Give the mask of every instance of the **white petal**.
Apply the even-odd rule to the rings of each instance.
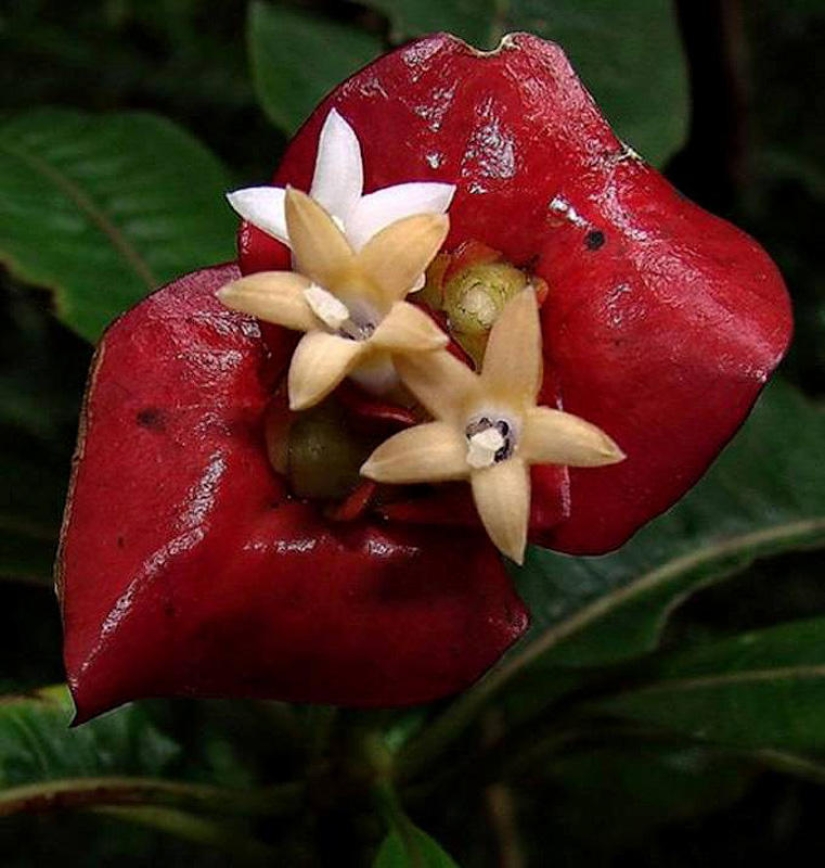
[[[326,119],[320,134],[314,174],[309,194],[332,215],[346,222],[360,198],[363,188],[363,167],[360,145],[354,130],[336,110],[332,109]]]
[[[267,234],[277,239],[283,243],[289,245],[289,239],[286,223],[284,203],[286,191],[282,188],[272,187],[253,187],[239,190],[229,193],[226,198],[234,210],[243,218]]]
[[[437,482],[464,479],[470,474],[466,460],[467,445],[465,438],[450,425],[443,422],[432,422],[403,430],[380,445],[361,468],[362,475],[380,482],[404,483]]]
[[[468,449],[466,459],[468,464],[475,469],[480,469],[492,466],[495,462],[495,455],[508,443],[497,428],[489,428],[478,432],[469,437]]]
[[[350,312],[346,305],[324,288],[315,284],[311,284],[303,290],[303,296],[312,312],[328,327],[334,331],[338,331],[345,322],[350,319]]]
[[[291,410],[303,410],[316,404],[329,394],[346,376],[357,363],[359,356],[363,354],[365,344],[318,331],[306,333],[299,343],[293,355],[288,377],[288,387]]]
[[[474,499],[482,522],[494,544],[506,555],[518,564],[523,564],[530,507],[530,478],[527,466],[519,459],[509,459],[482,470],[473,472],[471,478]]]
[[[409,216],[425,213],[441,214],[447,211],[456,189],[455,185],[433,182],[411,182],[380,189],[361,198],[356,205],[346,222],[346,231],[348,239],[356,251],[360,250],[371,237],[392,223]]]

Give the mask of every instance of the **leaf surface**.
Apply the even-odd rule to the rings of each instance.
[[[270,120],[280,129],[290,135],[295,132],[325,94],[385,50],[380,39],[353,26],[323,18],[285,5],[255,2],[249,7],[248,32],[253,78],[260,103]]]
[[[13,695],[0,698],[0,788],[4,789],[64,778],[86,778],[107,775],[157,775],[165,771],[178,755],[178,747],[170,738],[153,726],[146,713],[139,705],[127,706],[122,711],[104,716],[80,728],[70,729],[73,707],[67,690],[62,687],[52,687],[21,696]]]
[[[825,466],[819,457],[825,431],[825,414],[790,387],[779,381],[768,388],[748,422],[699,485],[667,513],[649,525],[618,552],[599,558],[571,558],[544,550],[532,549],[519,586],[530,602],[536,623],[526,645],[514,654],[524,663],[530,660],[569,666],[591,666],[611,664],[637,657],[655,648],[670,611],[695,590],[744,569],[755,559],[784,552],[825,546]]]
[[[599,707],[602,711],[661,727],[699,740],[716,742],[744,749],[823,750],[825,742],[825,617],[781,624],[769,629],[745,633],[719,642],[689,647],[666,658],[655,666],[649,683],[600,702]]]
[[[392,35],[397,42],[439,31],[448,32],[461,38],[478,48],[486,50],[494,48],[498,8],[502,5],[498,0],[366,0],[365,5],[386,14],[392,24]]]
[[[154,289],[181,274],[233,257],[235,219],[223,196],[230,185],[229,176],[218,160],[189,134],[165,119],[147,114],[131,113],[96,116],[62,109],[40,109],[15,117],[0,126],[0,184],[5,192],[0,203],[0,258],[20,281],[54,290],[58,317],[91,342],[97,339],[106,324]]]

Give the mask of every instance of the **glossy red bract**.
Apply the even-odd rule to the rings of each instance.
[[[462,689],[477,679],[526,628],[527,616],[491,544],[479,533],[444,534],[419,527],[389,526],[377,519],[336,523],[324,519],[317,505],[292,499],[266,460],[262,418],[286,358],[264,343],[257,322],[226,310],[215,298],[216,289],[239,275],[234,265],[195,272],[154,294],[113,325],[101,342],[91,376],[59,559],[58,585],[65,628],[65,662],[80,721],[132,698],[168,695],[253,697],[359,706],[419,704]]]
[[[408,498],[402,488],[352,521],[331,521],[317,505],[292,498],[265,458],[263,421],[273,388],[284,370],[294,337],[223,309],[213,294],[238,271],[227,265],[188,276],[156,293],[113,325],[100,346],[90,384],[60,554],[59,587],[66,633],[65,661],[81,720],[131,698],[162,695],[257,697],[362,706],[424,702],[458,691],[475,681],[526,628],[527,617],[492,546],[480,532],[464,489],[449,485],[422,499]],[[772,262],[750,238],[687,201],[615,137],[558,47],[526,35],[508,37],[497,52],[479,53],[449,35],[423,39],[382,58],[342,85],[320,105],[289,148],[274,182],[309,189],[321,124],[335,106],[361,139],[368,191],[407,181],[434,180],[457,184],[447,250],[471,241],[488,246],[548,283],[542,314],[545,363],[543,402],[583,417],[608,433],[628,455],[622,464],[596,469],[534,468],[531,539],[564,551],[595,554],[614,548],[691,486],[737,429],[787,346],[791,324],[787,294]],[[240,231],[240,266],[244,272],[288,267],[289,253],[278,243],[246,224]]]
[[[545,362],[544,402],[585,418],[607,432],[627,454],[625,462],[604,468],[534,470],[534,520],[544,504],[551,505],[552,522],[531,523],[532,541],[571,553],[602,553],[620,545],[643,524],[669,506],[692,486],[740,425],[786,348],[792,331],[789,301],[780,275],[764,251],[747,235],[689,202],[615,136],[558,46],[525,34],[507,37],[496,52],[480,53],[448,34],[426,38],[385,56],[344,83],[321,104],[290,145],[274,181],[307,189],[312,174],[319,130],[330,109],[336,108],[360,135],[367,191],[408,180],[443,181],[456,184],[447,249],[472,239],[502,252],[510,261],[541,276],[550,287],[542,312]],[[241,269],[247,272],[285,265],[284,249],[250,226],[240,231]],[[399,513],[406,521],[420,517],[409,510]]]

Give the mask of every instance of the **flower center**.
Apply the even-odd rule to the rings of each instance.
[[[492,419],[487,416],[481,416],[468,424],[465,430],[465,434],[468,444],[467,463],[476,470],[491,466],[511,457],[515,448],[515,433],[513,424],[506,419]]]
[[[372,312],[365,309],[357,310],[352,310],[338,298],[322,287],[313,283],[304,290],[304,297],[312,311],[332,332],[348,339],[360,341],[366,340],[374,333],[376,326]]]

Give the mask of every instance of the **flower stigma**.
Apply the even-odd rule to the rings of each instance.
[[[515,438],[512,424],[504,419],[492,420],[485,415],[467,426],[465,433],[468,441],[467,462],[472,468],[479,469],[493,465],[510,457],[515,449]]]

